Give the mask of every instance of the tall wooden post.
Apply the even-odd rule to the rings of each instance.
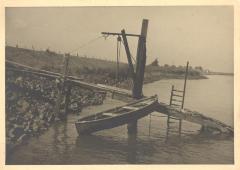
[[[120,50],[120,45],[122,40],[120,36],[118,36],[117,39],[117,63],[116,78],[116,85],[118,83],[119,79],[119,62],[120,52],[121,48]]]
[[[181,109],[185,108],[184,107],[185,98],[186,86],[187,79],[188,75],[189,61],[187,61],[186,69],[185,74],[184,84],[183,95]],[[179,135],[181,135],[182,123],[182,119],[180,119],[179,124]]]
[[[133,82],[133,86],[132,93],[133,98],[138,99],[142,98],[142,91],[144,78],[144,74],[146,61],[146,41],[148,24],[148,20],[144,19],[143,19],[142,23],[141,34],[138,41],[138,45],[136,63],[136,72],[135,77]],[[133,121],[128,124],[128,133],[136,133],[137,131],[137,120],[131,120]]]
[[[58,95],[56,103],[55,115],[57,115],[60,119],[64,119],[66,115],[65,114],[64,112],[64,115],[62,114],[60,114],[60,110],[61,104],[63,100],[63,97],[66,99],[66,96],[63,96],[63,95],[65,88],[67,75],[68,73],[69,54],[65,54],[64,57],[64,63],[63,74],[61,79],[63,79],[60,82],[60,86],[58,90]],[[63,110],[65,111],[65,109]],[[66,109],[66,106],[65,107]]]
[[[188,71],[189,63],[187,60],[186,72],[185,73],[184,85],[183,94],[183,98],[181,108],[182,110],[184,106],[185,97],[186,85],[188,75]]]
[[[69,81],[66,86],[67,86],[66,90],[65,99],[65,114],[66,116],[69,110],[69,106],[68,108],[70,102],[70,98],[72,86],[69,84]]]
[[[146,42],[147,32],[148,24],[148,20],[144,19],[142,23],[141,35],[140,35],[138,43],[137,55],[136,62],[136,73],[133,90],[132,89],[132,94],[134,98],[139,99],[142,97],[142,89],[143,85],[144,75],[146,60]]]
[[[131,76],[134,82],[135,77],[135,73],[134,68],[131,57],[131,54],[129,48],[128,42],[126,36],[125,30],[123,30],[125,29],[121,30],[122,38],[123,38],[123,42],[124,44],[127,57],[130,71]]]

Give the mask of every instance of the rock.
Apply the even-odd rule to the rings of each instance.
[[[17,78],[15,82],[18,83],[23,81],[23,78],[21,76]]]
[[[29,108],[30,104],[25,100],[24,99],[20,99],[17,103],[18,107],[17,105],[17,111],[18,111],[22,113],[26,112]]]
[[[21,76],[17,76],[15,72],[11,74],[7,73],[6,79],[7,83],[6,92],[6,116],[7,120],[6,125],[7,136],[9,140],[7,141],[16,141],[17,139],[22,140],[21,138],[25,138],[25,134],[33,135],[38,134],[42,131],[46,130],[51,124],[54,120],[56,121],[54,113],[55,108],[54,103],[57,99],[58,89],[62,84],[62,80],[58,79],[54,80],[48,80],[47,78],[25,74]],[[71,91],[70,102],[69,109],[76,113],[79,113],[83,107],[91,105],[102,104],[105,97],[104,93],[100,92],[83,89],[77,87],[73,87]],[[60,108],[64,109],[64,104],[62,104]]]
[[[17,142],[22,142],[26,140],[27,139],[27,135],[26,134],[22,134],[17,140]]]
[[[14,140],[18,139],[20,136],[24,134],[24,128],[21,126],[14,126],[16,127],[12,128],[10,133],[12,134],[8,135]]]
[[[82,109],[81,103],[80,103],[76,101],[75,101],[71,103],[69,107],[70,110],[75,112],[83,110]]]

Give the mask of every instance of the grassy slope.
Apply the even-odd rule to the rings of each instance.
[[[27,49],[11,47],[7,46],[9,47],[6,47],[6,59],[37,68],[41,69],[45,68],[52,69],[57,71],[62,69],[63,59],[63,55],[52,52],[40,51],[35,51]],[[70,56],[70,69],[76,69],[77,67],[81,69],[85,69],[87,67],[90,69],[109,69],[111,70],[116,69],[116,63],[111,61],[102,60],[93,58],[87,58],[74,56]],[[120,63],[120,67],[122,68],[127,67],[127,64]]]
[[[27,49],[12,47],[7,46],[6,49],[6,59],[37,68],[57,72],[61,72],[63,61],[63,55],[52,52],[40,51],[36,51]],[[102,79],[107,77],[111,79],[114,79],[116,68],[116,62],[109,61],[93,58],[79,57],[75,56],[71,56],[69,65],[70,69],[70,74],[76,76],[80,76],[84,75],[84,78],[88,77],[89,80],[94,79],[93,81],[97,82]],[[178,73],[173,72],[169,72],[160,67],[152,66],[147,66],[145,73],[145,83],[155,81],[161,79],[178,79],[184,78],[184,72]],[[128,65],[124,63],[120,63],[120,72],[123,77],[127,75]],[[189,79],[196,79],[207,78],[200,75],[191,74],[196,72],[190,70],[189,75]]]

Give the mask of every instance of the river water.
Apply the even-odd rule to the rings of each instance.
[[[75,129],[74,122],[76,119],[76,115],[69,115],[66,123],[55,123],[49,130],[39,137],[32,137],[29,142],[17,148],[11,153],[7,155],[6,163],[9,164],[234,164],[234,143],[232,137],[215,135],[214,136],[200,133],[200,126],[198,125],[183,121],[182,132],[181,136],[177,133],[178,127],[178,122],[171,124],[171,130],[167,130],[167,126],[166,117],[156,117],[165,115],[157,113],[152,113],[150,125],[150,116],[143,118],[138,121],[138,133],[135,135],[128,135],[126,126],[123,126],[99,132],[92,135],[79,137]],[[215,118],[229,125],[233,126],[233,76],[209,76],[209,79],[197,80],[188,80],[186,94],[185,107],[194,110],[201,112],[208,116]],[[176,88],[182,89],[183,85],[183,80],[163,80],[144,85],[144,95],[158,94],[160,102],[169,103],[171,85],[175,85]],[[102,106],[95,107],[98,111],[106,109],[105,106],[112,107],[112,101],[107,100],[104,107]],[[123,103],[114,101],[116,106]]]

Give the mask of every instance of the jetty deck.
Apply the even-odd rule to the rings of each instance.
[[[180,110],[171,106],[170,106],[167,104],[159,102],[155,109],[155,111],[171,116],[178,119],[184,120],[189,122],[194,123],[201,125],[202,125],[203,128],[207,130],[207,129],[211,129],[220,131],[222,133],[226,133],[233,134],[234,132],[233,128],[230,126],[229,126],[218,120],[208,117],[202,113],[200,113],[196,111],[192,111],[188,109],[182,109]]]

